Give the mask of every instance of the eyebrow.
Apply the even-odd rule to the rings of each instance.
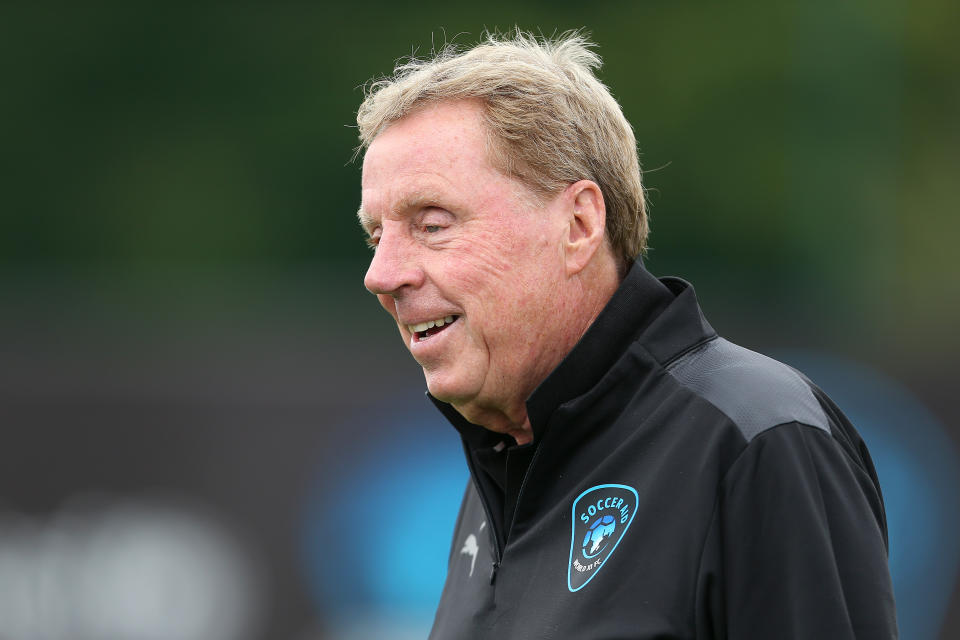
[[[357,211],[356,215],[359,223],[364,230],[369,230],[369,227],[372,222],[372,217],[366,212],[361,204]]]

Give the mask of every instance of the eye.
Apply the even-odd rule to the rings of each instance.
[[[440,207],[434,206],[429,206],[416,220],[416,228],[421,233],[430,235],[442,232],[448,228],[453,222],[452,215],[446,210]]]
[[[428,242],[432,246],[447,239],[447,232],[456,222],[455,216],[445,208],[434,205],[424,207],[410,220],[410,230],[424,242]]]

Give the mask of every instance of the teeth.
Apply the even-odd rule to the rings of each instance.
[[[454,321],[454,315],[448,315],[448,316],[425,322],[423,322],[413,325],[407,325],[408,330],[412,333],[418,333],[434,327],[441,327]]]

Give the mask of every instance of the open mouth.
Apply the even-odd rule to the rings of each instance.
[[[416,336],[416,341],[423,341],[428,339],[447,329],[452,324],[458,320],[459,316],[455,315],[449,315],[435,320],[419,323],[415,325],[407,325],[407,329]]]

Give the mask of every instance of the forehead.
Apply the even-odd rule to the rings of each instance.
[[[485,161],[485,152],[478,159],[474,152],[485,151],[485,129],[482,119],[482,106],[477,101],[460,101],[443,102],[425,105],[387,126],[372,142],[365,156],[363,171],[365,176],[376,172],[384,162],[402,157],[406,162],[415,164],[434,163],[441,159],[445,164],[452,165],[468,160]]]
[[[481,186],[507,179],[491,166],[487,157],[486,131],[482,121],[482,110],[478,103],[458,101],[425,106],[390,125],[374,139],[364,158],[362,185],[362,211],[374,215],[413,203],[455,193],[465,197],[476,196]]]

